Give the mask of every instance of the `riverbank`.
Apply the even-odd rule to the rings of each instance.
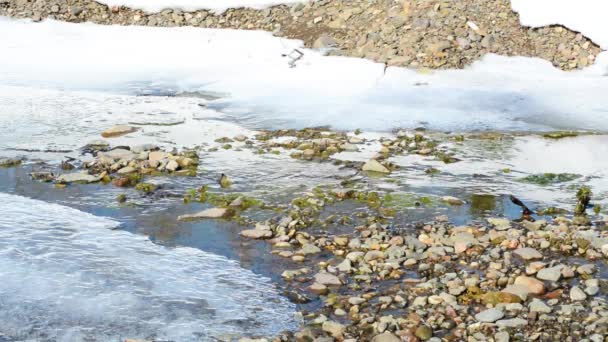
[[[508,0],[475,0],[454,2],[444,1],[353,1],[335,0],[272,6],[261,10],[241,8],[227,10],[221,13],[203,9],[189,12],[176,9],[167,9],[157,13],[148,13],[141,10],[115,6],[110,7],[91,0],[47,1],[34,1],[6,0],[0,3],[0,15],[35,20],[52,19],[77,23],[88,22],[106,25],[131,25],[165,27],[188,26],[207,28],[226,28],[248,30],[263,30],[271,32],[276,36],[302,40],[307,48],[329,49],[329,54],[364,58],[389,65],[416,68],[444,69],[463,68],[478,60],[488,53],[510,56],[539,57],[564,70],[580,69],[592,65],[602,49],[581,34],[559,25],[539,28],[528,28],[521,25]]]

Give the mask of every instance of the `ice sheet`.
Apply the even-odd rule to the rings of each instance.
[[[198,90],[218,92],[230,95],[210,104],[211,108],[222,111],[230,119],[253,128],[296,127],[330,125],[338,129],[356,129],[387,131],[397,127],[425,126],[432,129],[449,130],[513,130],[582,129],[608,131],[608,96],[608,55],[602,53],[593,67],[581,71],[562,72],[546,61],[532,58],[489,55],[468,69],[424,72],[401,68],[385,69],[384,65],[354,58],[322,56],[319,52],[303,49],[300,41],[277,38],[265,32],[186,28],[166,28],[103,26],[49,21],[41,23],[1,19],[0,32],[13,32],[0,40],[0,84],[102,90],[118,93],[136,93],[146,89]],[[294,49],[305,55],[290,68]]]

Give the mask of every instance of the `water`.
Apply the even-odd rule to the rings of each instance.
[[[146,237],[118,230],[116,221],[91,215],[71,208],[0,192],[0,265],[0,332],[13,339],[30,338],[52,341],[70,341],[92,339],[98,341],[115,341],[120,337],[165,339],[183,341],[206,340],[228,334],[275,334],[284,329],[294,328],[293,312],[294,306],[278,294],[270,280],[243,269],[234,261],[193,248],[168,248],[152,243]]]

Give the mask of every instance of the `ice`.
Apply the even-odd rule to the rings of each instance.
[[[228,96],[208,104],[210,108],[222,112],[225,118],[252,128],[279,128],[330,125],[337,129],[356,129],[386,131],[399,127],[425,126],[432,129],[447,130],[521,130],[580,129],[608,131],[608,99],[605,95],[608,90],[608,54],[601,53],[595,66],[580,71],[566,72],[554,68],[548,61],[532,58],[489,55],[465,70],[422,72],[401,68],[385,68],[384,64],[353,58],[324,56],[315,51],[303,49],[300,41],[277,38],[265,32],[186,28],[169,28],[102,26],[48,21],[41,23],[0,19],[0,32],[13,32],[0,40],[0,84],[77,89],[101,90],[134,94],[149,89],[217,92]],[[291,69],[289,54],[298,48],[305,56]]]
[[[526,26],[537,27],[560,24],[572,30],[580,32],[592,40],[604,49],[608,49],[608,22],[606,19],[606,13],[608,13],[608,2],[600,0],[511,0],[513,10],[519,13],[521,23]]]
[[[290,0],[286,1],[278,0],[99,0],[98,2],[111,6],[125,6],[136,9],[140,9],[146,12],[159,12],[165,9],[177,9],[185,11],[193,11],[203,9],[207,9],[216,12],[223,12],[227,9],[232,8],[239,8],[244,7],[248,8],[261,9],[280,4],[291,4],[299,2],[306,2],[301,0]]]
[[[0,280],[0,333],[10,340],[61,341],[91,340],[112,341],[129,338],[183,341],[215,340],[227,334],[263,335],[271,336],[283,330],[297,326],[293,316],[295,306],[279,295],[270,280],[239,267],[237,262],[193,248],[167,248],[154,244],[145,237],[118,230],[110,230],[119,224],[112,220],[96,216],[63,206],[0,192]]]

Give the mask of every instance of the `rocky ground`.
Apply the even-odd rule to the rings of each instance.
[[[487,53],[493,53],[510,56],[530,56],[544,58],[563,70],[579,69],[593,64],[601,48],[583,36],[560,26],[556,26],[534,29],[523,27],[519,24],[518,15],[512,11],[508,0],[469,0],[465,1],[425,0],[404,0],[397,2],[390,0],[367,1],[357,0],[321,0],[305,4],[281,5],[262,10],[244,9],[231,9],[219,15],[205,10],[186,12],[168,9],[158,13],[148,13],[123,7],[109,7],[90,0],[0,0],[0,15],[37,20],[48,18],[72,22],[91,22],[103,24],[158,26],[162,27],[187,26],[271,31],[278,36],[304,40],[307,47],[320,48],[331,48],[330,54],[365,58],[391,65],[418,68],[461,68],[472,63]]]
[[[338,186],[320,186],[285,203],[276,203],[271,207],[275,213],[271,219],[254,220],[246,214],[264,206],[260,200],[234,194],[210,193],[206,186],[184,193],[184,202],[208,203],[210,207],[202,211],[174,218],[181,221],[215,219],[238,220],[245,227],[240,233],[243,239],[265,240],[272,245],[272,253],[286,260],[288,266],[282,273],[290,300],[304,305],[313,301],[320,304],[300,312],[305,324],[299,331],[286,332],[276,337],[246,339],[241,341],[473,341],[608,341],[608,303],[605,295],[608,284],[605,278],[608,243],[607,220],[593,204],[591,190],[583,186],[578,192],[576,208],[561,215],[535,215],[519,200],[512,198],[521,208],[521,219],[511,220],[501,217],[492,217],[462,225],[454,225],[448,216],[429,217],[425,222],[398,221],[394,217],[407,206],[419,204],[399,199],[363,185],[368,178],[383,178],[397,167],[386,161],[389,156],[408,154],[432,155],[445,163],[463,162],[441,148],[440,140],[434,139],[430,132],[403,131],[382,139],[379,152],[366,162],[333,161],[330,156],[341,151],[357,151],[365,146],[366,138],[358,132],[349,135],[324,129],[264,131],[254,136],[225,137],[215,141],[217,145],[205,148],[205,152],[245,147],[261,153],[287,154],[304,162],[333,162],[361,172],[345,177]],[[101,182],[115,187],[133,187],[150,196],[158,190],[145,180],[158,175],[195,176],[199,159],[198,150],[164,151],[153,145],[131,146],[114,146],[100,139],[82,148],[83,155],[93,154],[94,159],[81,163],[77,160],[64,161],[60,175],[49,173],[32,173],[32,178],[66,188],[75,183]],[[105,138],[133,133],[134,127],[119,125],[102,132]],[[460,206],[466,202],[456,197],[442,197],[443,205]],[[442,138],[466,143],[469,136],[450,134]],[[3,159],[0,166],[10,167],[19,166],[19,159]],[[572,132],[545,134],[547,139],[567,138]],[[223,189],[232,186],[229,176],[223,175],[218,181]],[[346,212],[335,211],[335,206],[349,203]],[[485,139],[500,139],[502,134],[484,134]],[[127,197],[119,196],[118,202],[130,201]],[[429,168],[429,178],[435,172]]]

